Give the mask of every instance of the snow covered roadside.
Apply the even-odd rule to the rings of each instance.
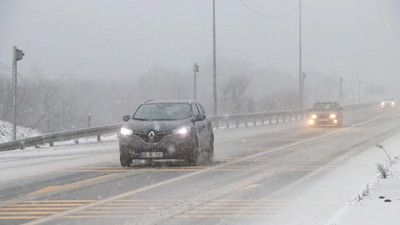
[[[389,169],[387,179],[383,178],[381,173],[378,173],[376,166],[375,168],[376,174],[371,177],[371,181],[362,188],[359,192],[354,194],[354,199],[352,199],[337,212],[325,225],[353,225],[357,224],[370,225],[382,224],[387,225],[396,225],[400,224],[400,217],[398,213],[400,212],[400,148],[400,134],[398,134],[382,143],[383,147],[388,151],[389,155],[394,162],[389,166],[387,161],[381,159],[376,162],[384,165]],[[385,154],[381,149],[376,149],[378,150]]]
[[[10,123],[2,121],[0,121],[0,143],[11,141],[12,139],[13,125]],[[18,126],[17,129],[17,139],[28,138],[28,137],[37,136],[41,134],[38,131],[28,128]]]

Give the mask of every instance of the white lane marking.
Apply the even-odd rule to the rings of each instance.
[[[307,139],[294,143],[283,146],[270,150],[268,150],[233,161],[218,165],[202,170],[180,176],[167,180],[154,184],[130,191],[117,195],[78,207],[55,214],[39,219],[25,223],[23,225],[35,225],[47,222],[79,212],[95,206],[101,205],[122,198],[129,196],[152,189],[175,182],[199,175],[225,166],[234,164],[254,158],[275,152],[298,145],[330,136],[349,130],[354,128],[374,121],[384,117],[387,113],[363,122],[338,130]]]

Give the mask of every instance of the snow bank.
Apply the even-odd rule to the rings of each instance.
[[[400,224],[400,217],[397,215],[400,210],[400,134],[397,134],[383,143],[383,145],[388,152],[391,158],[395,162],[390,166],[385,159],[376,162],[381,163],[389,168],[388,176],[385,180],[376,169],[376,174],[371,177],[371,181],[366,185],[363,191],[359,191],[356,195],[357,197],[352,200],[338,211],[326,224],[327,225],[335,224],[336,225],[351,225],[355,224],[372,225],[380,224],[391,225],[396,225]],[[361,193],[364,192],[365,196]]]
[[[10,123],[2,121],[0,121],[0,143],[11,141],[12,141],[13,125]],[[17,129],[17,138],[19,139],[26,138],[39,135],[41,134],[36,130],[35,130],[28,128],[18,126]]]

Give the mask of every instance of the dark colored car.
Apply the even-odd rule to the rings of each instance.
[[[213,142],[214,142],[213,128],[210,119],[206,117],[204,107],[197,102],[186,100],[178,100],[174,101],[147,101],[139,106],[132,117],[124,115],[123,120],[127,122],[121,129],[118,135],[119,139],[120,153],[120,162],[123,167],[128,167],[131,163],[133,159],[181,159],[186,160],[192,165],[198,165],[200,155],[204,156],[206,161],[212,161],[214,152]]]
[[[380,108],[383,109],[387,108],[392,109],[396,108],[397,104],[397,102],[393,99],[383,99],[380,104]]]
[[[308,111],[310,111],[309,113],[307,122],[308,126],[312,127],[317,126],[339,126],[339,127],[343,125],[343,118],[342,107],[336,102],[319,102],[314,104],[313,108]]]

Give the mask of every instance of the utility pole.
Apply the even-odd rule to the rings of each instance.
[[[194,77],[193,92],[193,99],[196,100],[197,84],[197,72],[199,72],[199,65],[196,63],[195,62],[193,67]]]
[[[306,77],[306,75],[303,71],[301,78],[301,90],[302,104],[304,104],[304,85]]]
[[[302,81],[303,81],[302,74],[302,42],[301,21],[301,0],[299,0],[299,109],[302,109],[303,107],[303,93],[302,86],[303,88]]]
[[[340,77],[339,90],[339,100],[342,104],[343,96],[343,77]]]
[[[361,102],[361,81],[359,81],[358,90],[358,104],[362,103]]]
[[[13,138],[14,142],[17,138],[17,134],[16,136],[17,130],[17,61],[22,60],[22,59],[24,55],[23,51],[16,48],[18,47],[14,46],[13,49],[13,62],[12,67],[13,73],[12,71],[13,77],[12,81],[13,89],[13,107],[14,111],[13,128]]]
[[[213,0],[213,111],[214,115],[217,115],[218,112],[217,107],[217,80],[216,55],[216,33],[215,14],[215,0]]]

